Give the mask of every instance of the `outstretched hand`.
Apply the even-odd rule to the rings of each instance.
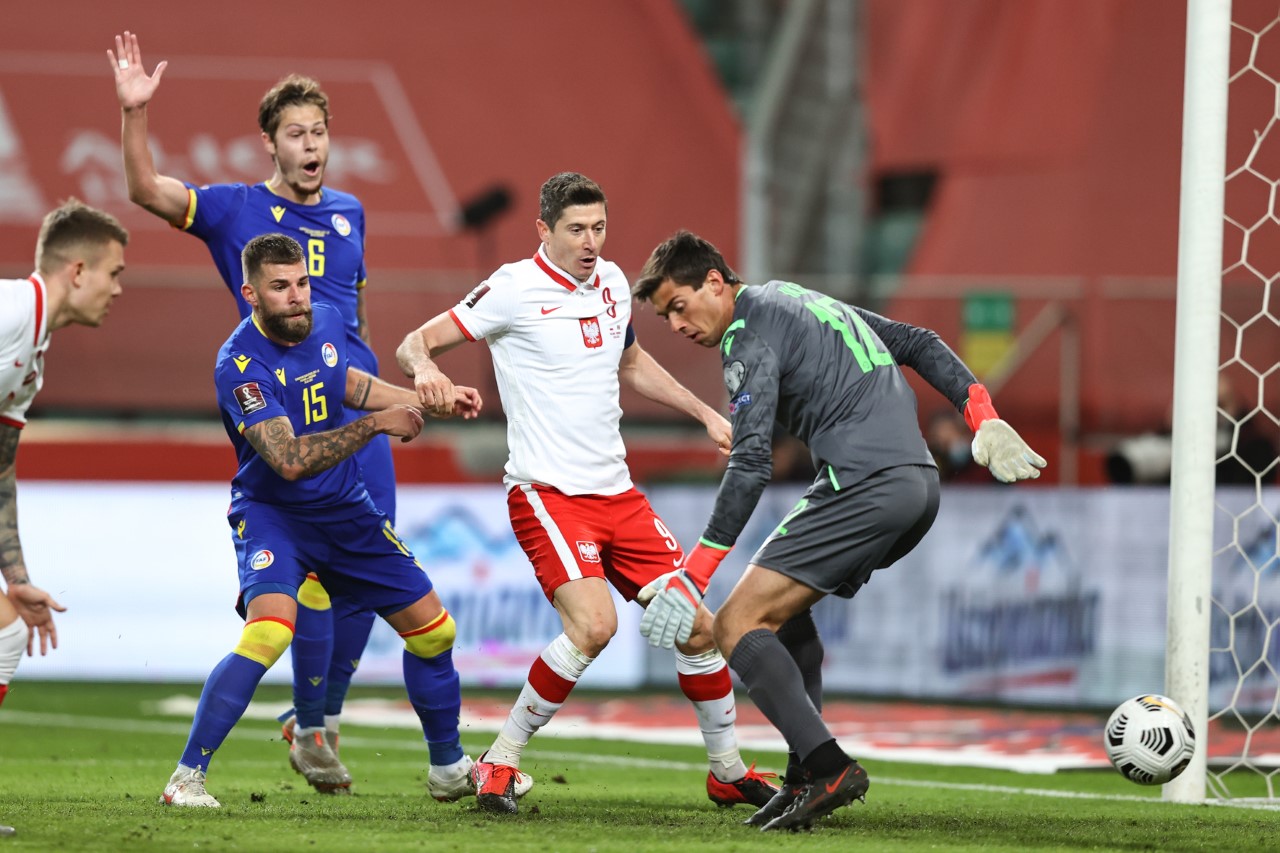
[[[381,411],[374,413],[375,425],[380,433],[398,437],[404,442],[410,441],[420,433],[424,423],[422,414],[417,407],[405,404],[398,404]]]
[[[144,69],[137,36],[126,30],[122,36],[116,36],[116,51],[106,50],[113,71],[118,99],[123,110],[130,110],[145,106],[153,96],[160,82],[161,77],[167,65],[167,61],[161,61],[151,75],[147,75]]]
[[[27,648],[27,656],[33,656],[35,639],[39,635],[41,656],[47,655],[49,648],[57,649],[57,632],[53,617],[53,612],[65,612],[66,608],[61,605],[42,589],[26,583],[11,585],[6,594],[16,610],[28,627],[29,634]]]
[[[414,375],[414,387],[424,412],[432,417],[449,417],[453,415],[459,399],[458,394],[453,383],[446,375],[433,365],[429,368],[420,370]]]
[[[712,421],[705,426],[709,436],[716,445],[723,456],[729,456],[732,448],[732,429],[729,421],[717,413]]]
[[[452,414],[467,419],[474,419],[479,415],[483,407],[483,401],[478,389],[466,386],[455,386],[455,400]]]
[[[972,456],[977,463],[987,467],[998,480],[1005,483],[1011,483],[1019,480],[1039,478],[1039,470],[1046,466],[1046,460],[1032,450],[1011,425],[998,418],[989,418],[981,423],[972,442]]]

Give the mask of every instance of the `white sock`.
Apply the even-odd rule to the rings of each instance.
[[[691,656],[675,651],[676,666],[681,688],[694,707],[706,748],[711,772],[721,782],[730,782],[742,779],[747,772],[736,741],[736,702],[726,663],[718,650],[714,648],[704,653]]]
[[[536,731],[546,724],[562,706],[568,695],[582,674],[594,659],[577,649],[563,632],[546,647],[532,665],[528,679],[493,745],[484,756],[487,762],[507,765],[518,768],[522,751]]]
[[[469,760],[465,754],[460,760],[447,765],[431,765],[432,769],[439,772],[436,774],[448,778],[457,778],[469,772],[470,768]]]

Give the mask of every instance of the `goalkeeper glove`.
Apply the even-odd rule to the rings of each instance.
[[[1011,425],[1000,419],[994,408],[988,390],[983,386],[976,383],[969,388],[970,396],[964,412],[966,422],[975,434],[972,444],[972,454],[975,462],[988,468],[997,479],[1006,483],[1039,477],[1039,469],[1046,467],[1046,460],[1030,448]]]
[[[700,543],[683,559],[680,569],[660,576],[641,589],[637,596],[639,602],[647,606],[640,625],[640,631],[653,647],[671,648],[676,643],[685,644],[691,635],[697,609],[712,575],[729,550],[711,547]]]

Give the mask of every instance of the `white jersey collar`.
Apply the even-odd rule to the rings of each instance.
[[[598,269],[601,259],[597,256],[597,270],[590,282],[583,283],[559,268],[550,260],[545,251],[545,244],[540,244],[533,259],[542,271],[560,285],[571,291],[575,291],[581,288],[586,289],[594,289],[600,285],[600,275]]]

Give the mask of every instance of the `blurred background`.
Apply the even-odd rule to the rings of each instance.
[[[60,331],[19,457],[19,475],[45,503],[22,513],[27,550],[58,547],[32,576],[64,579],[69,599],[145,570],[118,607],[165,619],[166,584],[208,563],[208,584],[234,595],[233,560],[218,518],[235,459],[217,421],[210,378],[214,354],[237,318],[203,244],[128,203],[119,150],[119,116],[106,51],[124,28],[139,34],[146,67],[170,62],[148,116],[159,172],[199,183],[265,180],[273,171],[255,126],[261,94],[290,71],[318,77],[331,97],[333,146],[326,184],[357,194],[368,211],[369,318],[384,379],[400,381],[392,353],[406,332],[456,302],[498,265],[535,252],[538,185],[562,169],[585,172],[609,194],[608,257],[634,276],[654,245],[681,227],[711,239],[749,283],[784,278],[941,333],[992,390],[999,410],[1050,463],[1038,483],[1002,490],[967,458],[968,430],[942,397],[915,379],[921,422],[949,485],[938,527],[922,550],[872,583],[857,603],[823,604],[833,686],[852,691],[1101,704],[1162,685],[1185,8],[1165,0],[638,0],[608,3],[501,0],[283,4],[228,0],[213,5],[66,2],[28,8],[0,31],[0,274],[27,276],[40,216],[67,194],[113,211],[132,232],[124,292],[103,329]],[[1237,20],[1254,21],[1233,45],[1232,108],[1261,116],[1230,127],[1229,158],[1259,166],[1228,184],[1228,218],[1258,224],[1229,230],[1224,288],[1221,480],[1264,508],[1222,558],[1247,573],[1274,543],[1277,420],[1280,302],[1269,282],[1280,269],[1280,222],[1271,214],[1280,148],[1254,145],[1273,118],[1280,49],[1275,0],[1236,0]],[[482,424],[433,424],[415,444],[396,448],[404,534],[472,604],[475,682],[517,682],[555,624],[509,534],[500,481],[505,430],[486,348],[472,345],[441,360],[454,381],[480,386],[490,402]],[[700,533],[722,466],[699,427],[639,398],[624,395],[624,431],[634,474],[684,543]],[[639,341],[682,382],[713,404],[725,405],[717,354],[688,347],[642,307],[635,320]],[[780,437],[773,488],[712,594],[719,595],[813,474],[805,451]],[[613,669],[621,685],[674,679],[637,643]],[[103,660],[40,663],[45,672],[137,673],[125,651],[99,649]],[[231,635],[230,610],[219,605],[210,664]],[[116,569],[84,565],[84,554],[108,552],[128,540]],[[1273,625],[1260,611],[1248,636],[1262,651]],[[1241,639],[1229,641],[1221,672],[1235,668]],[[70,631],[91,607],[87,600],[63,619]],[[205,660],[163,674],[203,676]],[[512,673],[483,673],[505,654]],[[1262,672],[1261,704],[1276,676]],[[78,541],[86,517],[98,533]]]

